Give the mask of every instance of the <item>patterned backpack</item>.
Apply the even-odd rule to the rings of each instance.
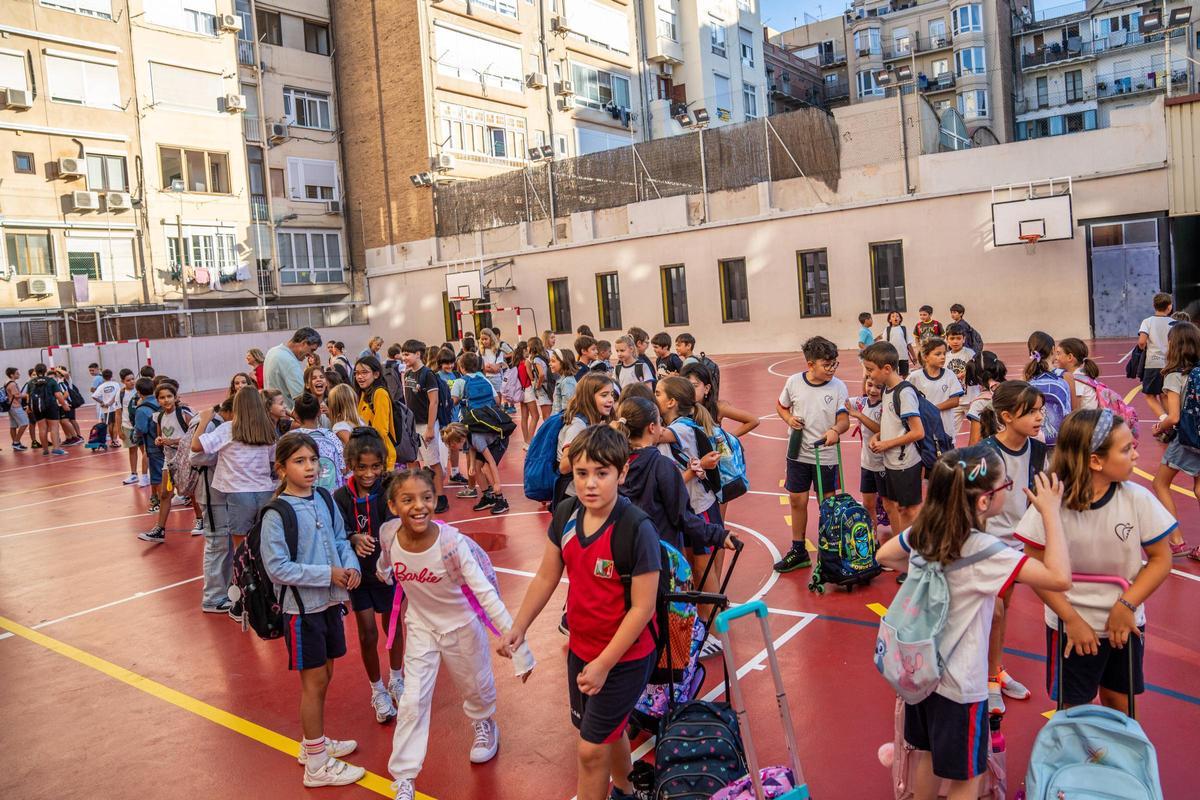
[[[1181,444],[1194,448],[1200,448],[1200,364],[1192,369],[1188,376],[1184,391],[1181,398],[1181,412],[1178,426],[1179,440]]]
[[[857,584],[869,582],[882,570],[875,558],[877,546],[869,512],[850,494],[840,491],[819,503],[818,555],[808,587],[810,591],[822,594],[827,583],[852,589]],[[824,497],[820,466],[820,448],[816,448],[818,497]],[[841,465],[840,442],[837,449],[839,469]]]
[[[1085,376],[1076,376],[1075,380],[1093,389],[1096,395],[1098,408],[1110,410],[1115,414],[1122,417],[1127,422],[1136,443],[1139,437],[1138,415],[1134,407],[1126,402],[1120,394],[1102,382]]]
[[[1027,382],[1038,389],[1044,397],[1044,417],[1042,432],[1047,445],[1052,446],[1056,445],[1058,433],[1064,420],[1072,411],[1070,390],[1066,381],[1059,373],[1048,372],[1037,375]]]

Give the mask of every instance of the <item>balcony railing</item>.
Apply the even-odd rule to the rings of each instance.
[[[917,85],[920,92],[928,94],[954,89],[955,85],[955,78],[953,74],[949,73],[942,73],[933,78],[928,78],[922,74],[918,75]]]
[[[260,296],[269,296],[277,294],[274,270],[268,262],[264,263],[260,262],[257,271],[257,277]]]
[[[846,54],[843,52],[823,52],[820,56],[820,65],[824,67],[829,67],[838,65],[846,62]]]
[[[263,222],[268,220],[269,214],[268,202],[265,195],[257,194],[251,194],[250,204],[252,215],[252,220],[256,222]]]
[[[885,50],[884,56],[886,60],[896,59],[908,57],[916,53],[925,53],[948,48],[953,44],[949,34],[935,37],[923,36],[911,36],[892,42]]]
[[[1047,109],[1069,107],[1075,104],[1086,102],[1097,99],[1097,90],[1093,87],[1085,87],[1077,90],[1046,93],[1039,97],[1032,95],[1016,99],[1014,103],[1014,113],[1019,114],[1029,113]]]
[[[1132,75],[1119,75],[1097,76],[1096,93],[1100,99],[1165,90],[1166,86],[1167,74],[1165,70],[1160,70]],[[1172,86],[1186,86],[1189,81],[1185,70],[1175,70],[1171,77]]]
[[[262,138],[259,117],[246,114],[243,114],[243,133],[245,141],[250,142],[261,142]]]
[[[1089,41],[1072,40],[1065,46],[1059,43],[1054,43],[1037,51],[1022,53],[1022,69],[1028,69],[1049,65],[1065,61],[1093,56],[1095,52],[1093,43]]]
[[[254,56],[254,49],[253,42],[239,39],[237,42],[238,58],[239,65],[255,67],[256,63]]]
[[[827,101],[848,98],[850,91],[850,86],[848,81],[839,81],[832,83],[828,82],[824,84],[824,96]]]

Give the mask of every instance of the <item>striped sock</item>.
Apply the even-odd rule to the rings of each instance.
[[[315,740],[304,739],[302,742],[306,756],[306,768],[311,773],[317,772],[330,759],[326,747],[326,738],[323,736]]]

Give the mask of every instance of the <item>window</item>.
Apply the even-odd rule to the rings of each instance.
[[[752,31],[739,27],[738,30],[740,57],[743,65],[749,67],[753,67],[755,63],[754,56],[754,37]]]
[[[92,280],[105,281],[114,280],[136,280],[133,237],[115,235],[108,237],[102,236],[67,236],[66,243],[69,275],[86,275]]]
[[[758,116],[756,87],[750,84],[743,84],[743,99],[746,119],[752,119]]]
[[[939,18],[929,22],[928,31],[929,42],[931,46],[935,46],[946,43],[946,23],[944,19]]]
[[[575,91],[575,105],[601,109],[611,103],[620,108],[630,108],[629,79],[625,77],[577,63],[571,63],[571,76]]]
[[[957,98],[959,112],[965,118],[988,116],[988,97],[987,90],[974,90],[959,94]]]
[[[0,86],[13,89],[24,90],[28,89],[26,56],[12,52],[0,52]]]
[[[913,48],[913,41],[906,27],[901,27],[893,30],[893,46],[892,55],[909,54]]]
[[[978,4],[968,4],[957,8],[951,11],[953,32],[956,35],[968,32],[979,32],[983,31],[982,22],[982,6]]]
[[[160,166],[163,189],[170,189],[174,180],[183,179],[187,192],[230,194],[228,155],[221,153],[163,147],[160,150]]]
[[[143,18],[148,22],[178,30],[212,36],[217,35],[216,14],[216,0],[155,0],[144,4]]]
[[[484,8],[499,14],[515,18],[518,16],[517,12],[517,8],[514,0],[472,0],[472,5],[478,7]]]
[[[152,100],[156,107],[189,111],[218,112],[218,99],[225,95],[221,73],[188,68],[157,62],[150,62],[150,71]]]
[[[1093,130],[1097,127],[1096,120],[1096,111],[1093,109],[1059,116],[1046,117],[1017,124],[1016,132],[1018,140],[1024,140],[1084,131]]]
[[[726,30],[723,22],[715,17],[709,17],[710,37],[710,44],[712,53],[721,57],[726,57]]]
[[[1036,90],[1037,106],[1039,109],[1048,107],[1049,103],[1048,96],[1048,78],[1045,76],[1041,76],[1036,79]]]
[[[658,0],[656,6],[656,32],[658,37],[668,39],[672,41],[677,41],[676,25],[677,21],[677,15],[672,5],[672,0]]]
[[[827,251],[822,249],[797,253],[797,258],[800,293],[800,311],[802,317],[831,317],[831,310],[827,258]]]
[[[87,153],[86,158],[88,178],[87,182],[89,190],[96,191],[105,191],[126,192],[128,185],[126,175],[126,160],[124,156]]]
[[[336,162],[332,161],[298,158],[287,158],[289,193],[290,199],[304,201],[323,201],[339,199]]]
[[[985,49],[981,47],[969,47],[954,52],[956,75],[961,77],[966,74],[981,74],[986,72],[985,57]]]
[[[749,300],[745,264],[745,260],[738,258],[718,261],[723,322],[732,322],[749,321]]]
[[[36,174],[36,165],[33,153],[27,152],[14,151],[13,156],[14,172],[18,174]]]
[[[902,249],[902,242],[871,243],[870,249],[873,291],[874,313],[885,313],[893,311],[903,312],[907,310],[906,305]]]
[[[860,53],[879,54],[881,51],[881,33],[879,28],[870,28],[858,31],[854,35],[854,46],[856,51]]]
[[[260,43],[278,46],[282,45],[282,38],[281,15],[277,12],[260,9],[256,9],[255,16],[255,26],[257,30]]]
[[[580,40],[624,54],[630,53],[629,29],[629,11],[608,6],[594,0],[569,0],[565,12],[571,37]]]
[[[68,250],[68,274],[73,277],[80,275],[87,276],[89,280],[101,280],[99,253],[93,252],[80,252]]]
[[[169,235],[167,241],[169,263],[176,266],[183,264],[215,271],[223,275],[236,274],[237,264],[235,236],[226,229],[209,226],[185,226],[183,232],[183,245],[181,254],[180,240],[175,236],[175,227],[169,227]]]
[[[70,11],[83,15],[92,16],[104,19],[112,19],[111,0],[40,0],[40,5]]]
[[[936,78],[941,75],[949,73],[949,63],[948,59],[942,58],[933,61],[931,67],[931,72],[933,77]]]
[[[286,197],[285,180],[285,171],[280,168],[271,168],[269,171],[269,176],[272,196],[281,198]]]
[[[329,30],[328,25],[304,20],[304,32],[305,50],[310,53],[328,56],[330,52],[329,41]]]
[[[48,232],[26,233],[6,232],[5,239],[8,265],[17,275],[55,275],[50,235]]]
[[[870,69],[857,72],[857,83],[858,93],[860,97],[875,96],[882,96],[884,93],[884,89],[876,84],[874,72]]]
[[[1158,242],[1158,222],[1152,218],[1107,224],[1093,225],[1089,226],[1092,248],[1119,246],[1139,244],[1153,244]]]
[[[1083,101],[1083,85],[1082,70],[1074,70],[1064,73],[1066,101],[1069,103]]]
[[[668,326],[683,325],[688,324],[688,315],[687,296],[684,265],[673,265],[660,267],[660,275],[662,292],[664,324]]]
[[[731,84],[729,78],[718,73],[714,73],[714,94],[718,118],[726,121],[730,119],[732,104]]]
[[[599,316],[599,330],[623,330],[622,324],[618,274],[614,272],[596,274],[597,297]]]
[[[435,24],[435,52],[437,56],[437,70],[439,74],[456,77],[470,82],[521,93],[523,86],[522,60],[520,47],[442,25]]]
[[[280,282],[286,285],[340,283],[344,281],[343,263],[340,246],[340,232],[315,230],[309,231],[286,230],[280,229],[277,233],[277,249],[279,260]]]
[[[283,93],[285,117],[290,125],[331,131],[330,98],[327,94],[289,87],[285,87]]]
[[[568,287],[568,282],[566,278],[548,279],[548,294],[551,329],[556,333],[570,333],[572,329],[570,310],[570,301]]]
[[[99,108],[113,109],[121,107],[117,67],[116,61],[72,56],[65,54],[50,55],[48,50],[45,60],[48,87],[52,100]]]
[[[439,103],[437,114],[440,133],[439,144],[442,149],[468,155],[480,160],[491,158],[503,159],[507,162],[519,161],[523,163],[526,157],[526,123],[523,118],[446,103]]]
[[[597,129],[587,128],[581,126],[576,128],[577,140],[577,155],[585,155],[630,145],[631,140],[628,134],[616,134]]]

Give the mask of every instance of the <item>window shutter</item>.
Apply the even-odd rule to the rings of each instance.
[[[82,62],[48,55],[45,60],[47,73],[48,88],[53,99],[66,100],[82,103],[84,99],[84,80],[82,66]]]
[[[287,159],[288,181],[288,196],[293,199],[304,199],[303,169],[301,159],[293,158]]]
[[[24,56],[6,53],[0,53],[0,86],[8,88],[23,90],[28,88],[27,77],[26,60]]]

